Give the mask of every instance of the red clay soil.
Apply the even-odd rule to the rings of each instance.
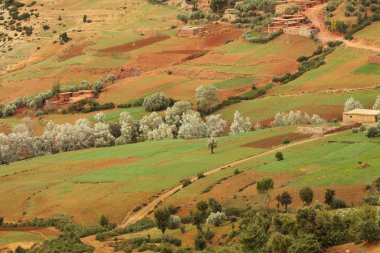
[[[326,250],[325,253],[345,253],[349,252],[350,253],[359,253],[363,252],[370,253],[380,253],[380,246],[378,243],[377,245],[365,243],[359,244],[349,243],[341,245],[332,247]]]
[[[82,55],[84,50],[85,49],[90,46],[94,44],[90,42],[85,42],[87,43],[83,43],[76,45],[73,46],[64,50],[63,54],[62,54],[58,57],[58,61],[63,61]]]
[[[99,50],[99,52],[109,53],[110,52],[127,52],[135,50],[147,46],[166,40],[170,38],[170,36],[164,35],[160,36],[159,36],[147,38],[132,42],[117,46],[107,48]]]
[[[312,136],[311,134],[294,133],[290,133],[285,135],[275,136],[270,138],[257,141],[245,144],[244,147],[263,148],[270,148],[283,144],[283,140],[288,138],[291,142],[308,138]]]

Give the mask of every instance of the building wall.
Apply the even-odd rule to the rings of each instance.
[[[364,115],[355,115],[343,114],[343,122],[344,124],[359,123],[375,123],[377,122],[377,118],[376,116]]]
[[[368,61],[371,63],[380,64],[380,55],[376,55],[374,56],[370,56],[368,57]]]

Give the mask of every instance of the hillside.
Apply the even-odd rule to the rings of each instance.
[[[380,158],[380,0],[210,0],[112,0],[0,0],[0,252],[33,253],[191,252],[230,253],[299,253],[378,252],[380,248]]]

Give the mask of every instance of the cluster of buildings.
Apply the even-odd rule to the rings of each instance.
[[[276,9],[276,13],[280,15],[279,17],[273,18],[273,22],[268,25],[268,32],[272,33],[276,32],[280,30],[287,34],[297,35],[307,37],[309,37],[319,32],[319,28],[311,24],[304,13],[308,9],[323,3],[323,0],[279,0]],[[296,9],[295,13],[287,13],[287,10],[292,8]]]
[[[50,99],[46,101],[46,106],[50,106],[56,109],[67,108],[69,105],[77,102],[84,99],[91,99],[95,97],[94,91],[90,90],[79,90],[81,91],[73,92],[64,92],[57,95],[57,96]]]

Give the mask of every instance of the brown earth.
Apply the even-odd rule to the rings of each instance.
[[[295,133],[290,133],[284,135],[276,136],[266,139],[253,142],[243,145],[244,147],[261,148],[270,148],[283,144],[283,140],[288,138],[291,142],[304,139],[309,138],[313,135],[309,134]]]
[[[361,243],[361,244],[348,243],[341,245],[332,247],[326,250],[325,253],[348,253],[346,252],[353,253],[360,253],[364,252],[369,253],[380,253],[380,245],[378,244]]]
[[[117,46],[107,48],[99,50],[99,52],[109,53],[110,52],[127,52],[131,51],[147,46],[166,40],[170,38],[170,36],[161,35],[159,36],[147,38],[132,42]]]
[[[62,54],[58,57],[58,61],[63,61],[68,60],[77,56],[78,56],[82,55],[84,50],[88,47],[94,44],[95,43],[90,42],[86,42],[77,45],[73,45],[73,46],[64,50]]]

